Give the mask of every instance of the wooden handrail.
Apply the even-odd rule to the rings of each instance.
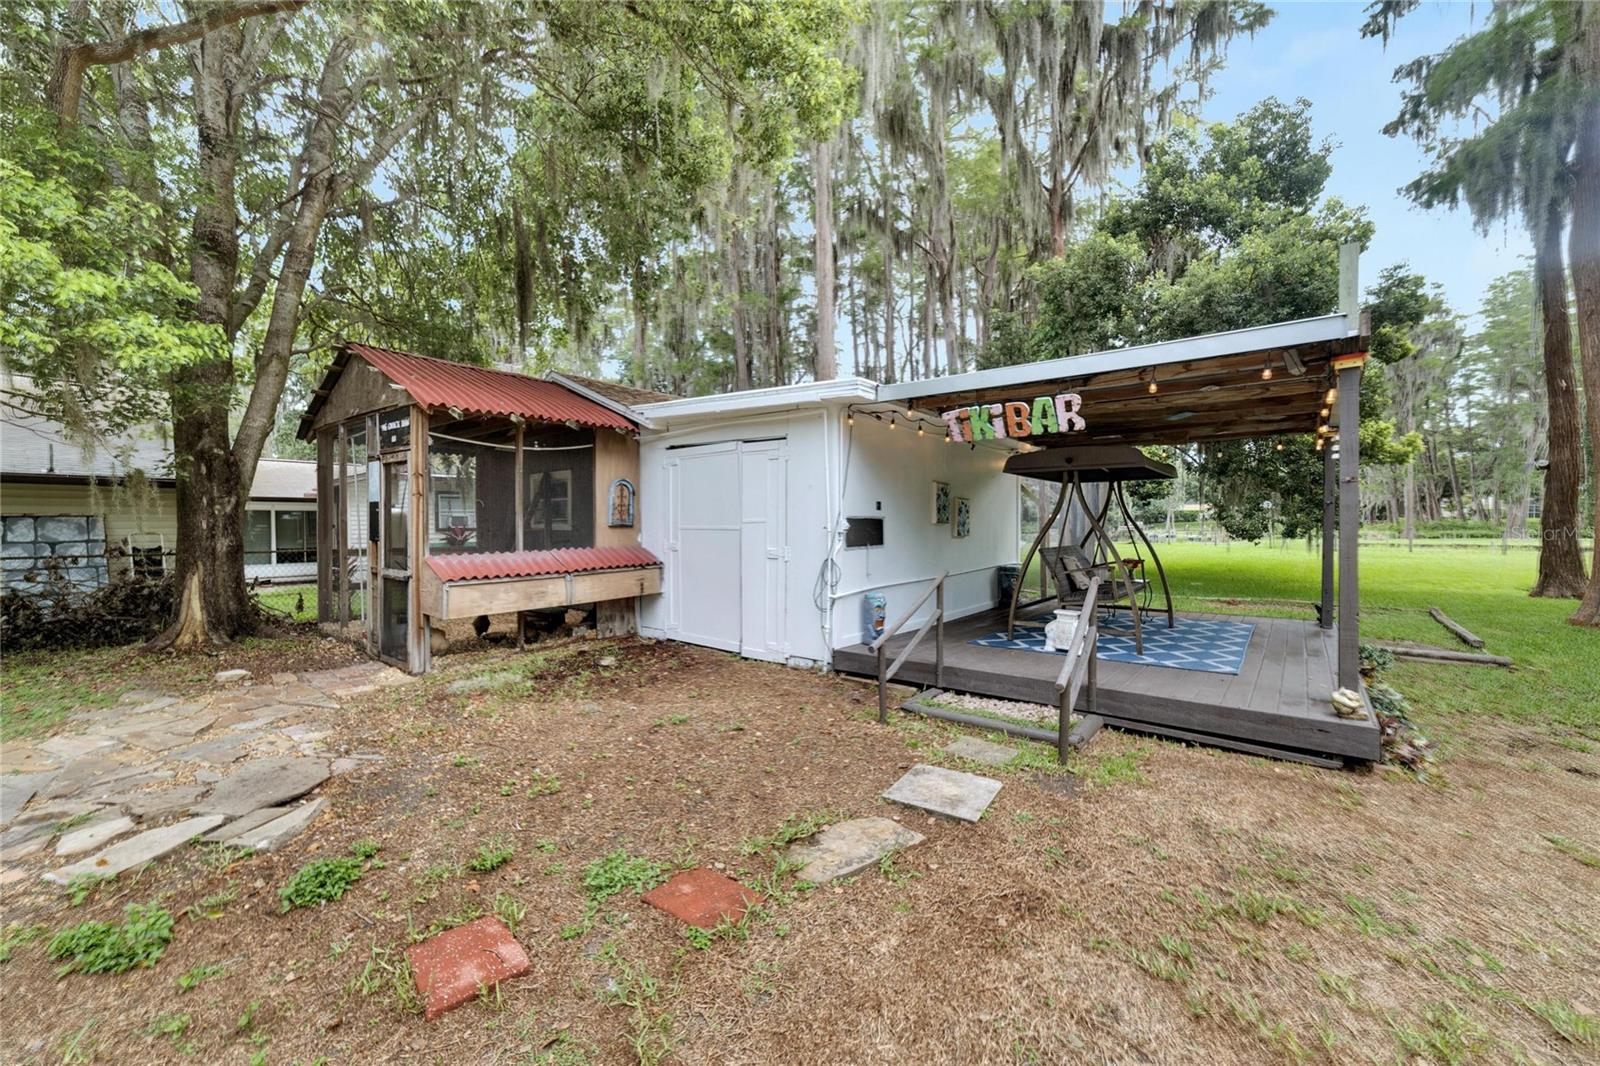
[[[948,571],[944,571],[932,581],[928,588],[915,604],[910,608],[892,625],[886,627],[883,633],[868,648],[875,652],[898,632],[942,585],[948,575]]]
[[[1056,689],[1059,694],[1066,691],[1078,666],[1081,650],[1087,645],[1090,632],[1094,627],[1096,602],[1101,579],[1098,575],[1092,577],[1079,614],[1072,643],[1056,682]]]
[[[944,583],[950,573],[944,570],[931,584],[915,604],[890,626],[869,646],[877,656],[879,719],[880,723],[887,723],[887,684],[927,632],[931,626],[936,626],[935,671],[935,685],[943,685]],[[891,665],[886,664],[886,643],[916,614],[931,596],[936,597],[935,610],[921,626]]]

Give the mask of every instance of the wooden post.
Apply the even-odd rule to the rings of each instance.
[[[944,684],[943,677],[944,653],[944,579],[941,577],[936,588],[936,596],[935,607],[937,614],[935,634],[935,683],[936,687],[942,688]]]
[[[317,510],[316,536],[317,584],[317,615],[319,624],[329,622],[334,596],[332,567],[335,557],[331,524],[337,521],[337,511],[333,488],[333,466],[335,447],[334,432],[324,429],[316,435],[317,460],[316,475]]]
[[[344,424],[339,424],[334,451],[339,489],[339,510],[334,523],[335,556],[337,572],[333,579],[337,589],[337,618],[342,636],[349,624],[352,593],[349,569],[349,531],[348,526],[351,503],[350,494],[352,481],[349,465],[350,452],[348,436]],[[367,500],[363,499],[356,502],[365,514]]]
[[[886,648],[881,644],[877,650],[878,706],[878,720],[880,724],[887,724],[886,686],[887,682],[886,673]]]
[[[524,513],[524,452],[525,422],[518,421],[515,428],[514,484],[515,532],[515,549],[520,552],[524,550],[524,528],[525,524]]]
[[[1322,447],[1323,469],[1323,507],[1321,533],[1321,590],[1319,624],[1321,629],[1332,629],[1334,625],[1334,561],[1336,530],[1335,521],[1338,482],[1331,441],[1324,438]]]
[[[1359,580],[1358,567],[1360,458],[1359,435],[1359,412],[1361,367],[1367,355],[1361,353],[1334,360],[1338,370],[1339,504],[1339,544],[1337,642],[1337,674],[1339,687],[1359,691]]]
[[[429,451],[428,447],[429,417],[426,408],[415,404],[411,409],[410,470],[410,488],[411,500],[408,599],[408,663],[411,674],[425,673],[431,664],[431,632],[422,610],[421,573],[427,552],[429,529]]]

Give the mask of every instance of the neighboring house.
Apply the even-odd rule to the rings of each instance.
[[[0,551],[4,554],[3,586],[29,592],[39,589],[48,560],[74,584],[88,589],[104,584],[112,574],[132,568],[155,576],[170,567],[177,547],[176,493],[170,443],[159,430],[128,434],[90,452],[70,440],[61,424],[5,408],[0,411]],[[315,462],[267,459],[259,463],[248,504],[245,529],[246,577],[270,582],[303,581],[315,576]]]

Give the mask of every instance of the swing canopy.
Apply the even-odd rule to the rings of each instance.
[[[1095,484],[1140,480],[1173,479],[1177,470],[1171,465],[1148,457],[1135,446],[1123,444],[1093,444],[1045,449],[1014,454],[1007,459],[1003,470],[1009,474],[1060,483],[1074,476],[1081,483]]]

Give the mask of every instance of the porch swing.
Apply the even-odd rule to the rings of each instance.
[[[1088,445],[1015,454],[1006,461],[1005,472],[1062,485],[1048,520],[1042,521],[1022,563],[1021,572],[1025,576],[1036,554],[1047,573],[1040,598],[1021,604],[1022,581],[1013,586],[1008,613],[1006,637],[1014,640],[1018,611],[1055,600],[1059,607],[1080,606],[1091,584],[1099,578],[1101,593],[1097,602],[1100,610],[1128,609],[1131,618],[1136,654],[1143,655],[1143,618],[1153,603],[1154,584],[1146,567],[1146,552],[1162,591],[1168,628],[1175,627],[1175,610],[1161,558],[1129,507],[1123,484],[1129,481],[1171,479],[1177,475],[1172,465],[1149,458],[1132,445]],[[1076,544],[1067,544],[1069,523],[1061,520],[1054,548],[1046,542],[1070,500],[1075,500],[1088,527]],[[1106,530],[1106,519],[1114,501],[1129,533],[1132,555],[1127,557]],[[1108,486],[1098,508],[1091,506],[1083,487],[1086,483]],[[1055,584],[1055,596],[1048,595],[1050,581]]]

